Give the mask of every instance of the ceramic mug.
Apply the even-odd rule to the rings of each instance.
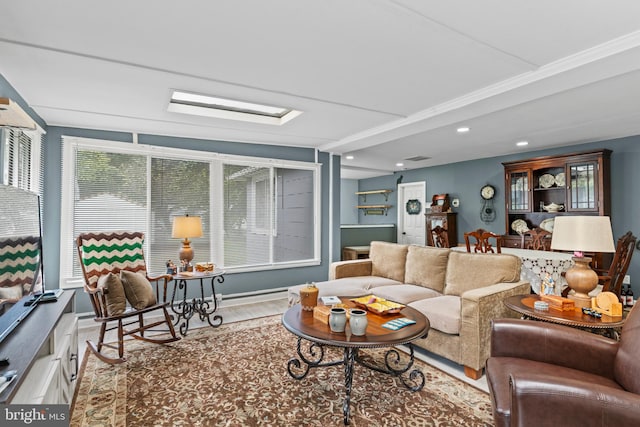
[[[366,329],[368,324],[367,313],[365,310],[359,309],[350,309],[350,322],[351,333],[356,336],[362,336],[366,334]]]
[[[331,308],[329,318],[329,325],[332,332],[344,332],[346,325],[346,309],[339,307]]]

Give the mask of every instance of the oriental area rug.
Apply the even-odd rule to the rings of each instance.
[[[312,369],[303,380],[295,380],[287,373],[287,361],[296,355],[297,338],[282,327],[280,315],[240,322],[225,324],[216,329],[206,328],[193,330],[182,340],[166,345],[157,345],[136,341],[128,341],[125,346],[126,362],[115,366],[103,363],[87,350],[71,412],[71,426],[343,426],[344,367],[337,366]],[[487,394],[417,359],[414,367],[421,369],[427,380],[421,392],[411,392],[396,378],[358,366],[354,367],[350,426],[492,426],[490,399]],[[385,353],[382,349],[365,350],[372,360],[380,362]],[[335,349],[335,358],[341,358],[341,351]]]

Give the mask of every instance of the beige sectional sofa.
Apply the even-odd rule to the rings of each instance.
[[[397,244],[385,242],[371,242],[370,259],[336,262],[330,266],[329,281],[316,283],[320,296],[336,295],[343,296],[359,296],[371,294],[408,305],[422,312],[430,321],[431,328],[427,338],[418,340],[413,343],[463,366],[468,377],[479,378],[489,353],[490,321],[495,318],[516,317],[515,313],[505,307],[501,300],[509,296],[530,293],[530,286],[528,282],[520,280],[520,260],[517,256],[504,254],[479,254],[460,252],[439,248]],[[299,302],[299,291],[303,284],[289,288],[288,294],[290,306]]]

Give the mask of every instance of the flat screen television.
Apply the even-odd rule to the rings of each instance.
[[[6,185],[0,185],[0,343],[37,305],[26,301],[34,300],[33,295],[42,295],[44,291],[42,256],[42,240],[40,206],[39,198],[37,194]]]

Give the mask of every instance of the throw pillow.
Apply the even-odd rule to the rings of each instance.
[[[511,283],[520,281],[521,260],[518,256],[509,254],[493,254],[471,253],[452,251],[449,256],[449,260],[446,275],[445,295],[453,295],[460,296],[466,291],[500,283]]]
[[[156,304],[156,297],[152,285],[143,274],[124,270],[120,271],[120,277],[124,286],[125,295],[131,306],[137,309],[142,309]]]
[[[445,278],[450,249],[446,248],[441,248],[411,245],[408,249],[405,274],[405,283],[418,285],[432,289],[442,294],[445,286]]]
[[[116,274],[110,273],[102,276],[98,279],[97,288],[102,289],[105,296],[107,312],[109,316],[122,314],[126,309],[126,300],[123,285],[120,279]]]
[[[406,258],[408,247],[407,245],[377,241],[372,241],[370,245],[370,257],[372,264],[372,275],[392,279],[404,283]]]

